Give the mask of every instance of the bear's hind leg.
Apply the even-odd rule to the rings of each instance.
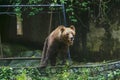
[[[50,60],[50,62],[51,66],[55,66],[56,64],[56,56],[58,55],[51,55]]]

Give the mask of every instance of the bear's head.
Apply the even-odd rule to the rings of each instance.
[[[68,46],[73,45],[75,34],[75,27],[72,25],[69,27],[62,26],[61,31],[61,39],[64,40],[62,41],[68,45]]]

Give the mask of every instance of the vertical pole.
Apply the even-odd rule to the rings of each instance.
[[[66,16],[65,9],[64,3],[63,5],[62,3],[63,14],[64,20],[64,25],[67,26]],[[68,47],[68,53],[67,51],[69,61],[69,65],[72,65],[72,61],[70,53],[70,49]]]
[[[59,17],[59,24],[61,25],[62,24],[61,21],[61,15],[59,11],[58,15],[59,13],[58,19]]]
[[[2,58],[3,56],[2,45],[1,37],[1,33],[0,36],[0,52]]]
[[[49,35],[51,31],[52,23],[53,11],[51,9],[50,16],[50,20],[49,24],[50,22],[48,34]]]
[[[63,14],[64,20],[64,25],[67,26],[66,18],[65,7],[63,3],[62,5]]]

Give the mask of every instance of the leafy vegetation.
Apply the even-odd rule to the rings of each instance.
[[[77,68],[71,69],[70,67],[66,66],[64,68],[58,69],[51,69],[49,68],[41,70],[40,68],[40,70],[36,68],[32,68],[24,69],[26,68],[20,69],[14,69],[10,67],[4,67],[0,68],[0,80],[51,80],[49,79],[54,80],[119,80],[120,78],[120,69],[117,69],[105,71],[103,71],[101,72],[96,70],[100,68],[96,68],[94,69],[86,68]],[[89,13],[89,17],[92,17],[97,24],[99,24],[103,22],[110,24],[109,15],[108,15],[110,11],[111,6],[115,5],[114,0],[94,0],[90,1],[86,0],[47,0],[26,0],[28,1],[22,0],[16,0],[16,2],[13,0],[9,0],[11,2],[8,2],[8,0],[1,0],[4,2],[5,1],[11,4],[17,4],[15,5],[24,4],[22,3],[27,4],[64,4],[66,8],[66,10],[67,16],[70,21],[74,23],[80,22],[85,29],[86,27],[85,25],[84,27],[80,19],[81,17],[81,13],[84,14],[84,12],[87,13]],[[8,49],[7,46],[3,49],[4,53],[5,54],[9,57],[14,56],[17,54],[17,56],[19,51],[20,52],[19,50],[24,51],[27,49],[25,48],[19,48],[19,49],[15,51],[12,51],[17,47],[14,47],[14,49]],[[15,7],[14,10],[21,21],[22,14],[22,10],[28,10],[26,9],[27,8],[23,9],[20,7]],[[38,13],[38,12],[43,10],[43,8],[30,7],[31,13],[30,11],[29,15],[34,15]],[[14,67],[16,66],[12,64],[13,63],[18,63],[20,66],[22,63],[25,64],[22,61],[20,65],[20,60],[19,62],[15,61],[13,62],[10,64]],[[105,42],[106,44],[106,37],[107,39],[111,40],[111,38],[107,38],[108,35],[107,34],[105,39],[103,39]],[[109,45],[105,45],[104,45],[102,49],[104,49],[109,46]],[[115,0],[117,4],[120,2],[119,0]],[[32,66],[36,63],[33,64],[29,63],[32,65],[28,65],[26,64],[28,66]],[[107,44],[111,43],[111,41],[107,41]],[[25,53],[20,53],[19,56],[20,56]],[[108,31],[109,29],[108,30],[105,26],[105,30]],[[85,32],[83,28],[83,31],[81,28],[81,31]],[[51,9],[51,8],[52,7],[48,8]],[[83,17],[87,18],[85,16]],[[88,19],[84,20],[86,21]],[[111,46],[113,46],[114,45],[110,45]],[[116,52],[117,54],[119,53],[117,52]],[[53,7],[52,9],[54,10]],[[84,58],[86,55],[85,53],[85,55]],[[89,27],[88,25],[87,27]],[[117,28],[116,26],[115,28]],[[110,51],[109,49],[108,51]],[[30,53],[29,51],[28,53]],[[106,51],[105,53],[107,53]],[[32,57],[34,57],[33,55]],[[84,49],[84,46],[83,47]]]
[[[15,5],[23,4],[64,4],[66,8],[66,12],[68,16],[68,17],[71,21],[72,22],[76,23],[76,22],[80,21],[79,16],[80,18],[80,14],[85,12],[89,13],[89,15],[93,17],[96,21],[96,18],[98,22],[100,20],[101,22],[101,18],[103,20],[107,20],[108,22],[109,18],[108,20],[108,15],[107,15],[109,10],[111,9],[108,9],[112,6],[111,4],[119,3],[119,0],[116,0],[112,2],[112,0],[96,0],[92,1],[84,0],[47,0],[49,1],[43,0],[26,0],[28,1],[19,0],[13,1],[15,0],[11,0],[8,2],[9,1],[5,1],[11,4],[17,4]],[[31,10],[30,15],[34,15],[40,11],[44,10],[42,9],[44,8],[32,7],[31,6]],[[20,8],[22,7],[15,7],[14,11],[20,16],[22,14],[20,14],[22,9]],[[97,10],[97,14],[96,12]]]
[[[30,68],[24,69],[26,68],[19,69],[15,69],[8,67],[3,67],[1,68],[0,69],[0,80],[119,80],[120,78],[120,69],[111,70],[103,72],[94,72],[95,70],[95,68],[93,72],[90,68],[74,68],[72,69],[68,67],[60,68],[56,69],[52,68],[40,69],[34,68]]]

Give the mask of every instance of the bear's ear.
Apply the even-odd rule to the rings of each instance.
[[[65,27],[63,26],[61,26],[61,30],[60,28],[61,32],[65,31]]]
[[[70,28],[75,31],[75,29],[74,25],[71,25]]]

